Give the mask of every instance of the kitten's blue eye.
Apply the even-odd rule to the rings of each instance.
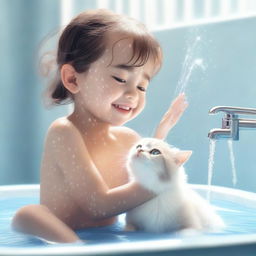
[[[162,153],[157,149],[152,149],[149,153],[153,155],[158,155]]]
[[[142,148],[142,145],[137,145],[136,149],[141,148]]]
[[[114,79],[120,83],[126,83],[126,80],[122,79],[118,77],[112,76]]]

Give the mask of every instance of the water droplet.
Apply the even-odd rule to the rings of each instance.
[[[203,61],[202,59],[196,59],[195,62],[195,64],[199,66],[202,65]]]

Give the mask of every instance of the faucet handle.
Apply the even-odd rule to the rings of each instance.
[[[256,116],[256,109],[252,108],[243,108],[239,107],[225,106],[215,106],[209,110],[209,114],[215,114],[219,112],[225,112],[227,114],[233,115],[237,114],[241,114],[248,115],[255,114]]]

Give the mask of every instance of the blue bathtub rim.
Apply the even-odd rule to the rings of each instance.
[[[59,245],[55,247],[26,248],[20,247],[16,247],[12,248],[8,247],[0,246],[0,255],[58,255],[66,255],[70,254],[75,255],[96,255],[127,253],[132,253],[162,251],[169,251],[191,249],[207,248],[229,246],[256,244],[256,234],[242,234],[240,235],[228,235],[224,237],[215,236],[207,237],[203,237],[198,240],[184,240],[180,239],[162,240],[151,242],[153,241],[133,242],[133,246],[131,246],[131,242],[123,243],[119,243],[96,245],[88,245],[90,246],[82,245]],[[211,192],[211,198],[221,197],[226,196],[234,199],[233,201],[245,202],[245,197],[248,201],[246,204],[256,208],[256,193],[241,190],[218,186],[211,186],[210,190]],[[30,185],[16,185],[0,186],[0,198],[14,197],[17,192],[16,196],[33,196],[39,193],[40,184],[32,184]],[[207,193],[208,187],[207,185],[195,184],[191,184],[191,187],[200,193]]]

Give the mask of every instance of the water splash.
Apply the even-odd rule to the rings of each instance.
[[[201,40],[201,37],[197,36],[193,44],[189,47],[188,48],[186,54],[185,59],[183,63],[182,70],[182,74],[180,80],[179,80],[175,90],[175,94],[177,95],[181,93],[185,92],[187,85],[192,73],[195,68],[200,68],[205,71],[206,67],[202,58],[195,58],[194,55],[195,54]]]
[[[229,139],[228,141],[228,145],[230,156],[231,165],[232,169],[231,167],[232,171],[232,181],[234,187],[237,183],[237,174],[235,166],[235,160],[233,147],[233,143],[232,139]]]
[[[212,181],[213,171],[214,161],[214,157],[216,145],[216,140],[210,139],[209,144],[209,151],[208,168],[208,185],[207,200],[210,201],[210,192],[211,192],[210,190]]]

